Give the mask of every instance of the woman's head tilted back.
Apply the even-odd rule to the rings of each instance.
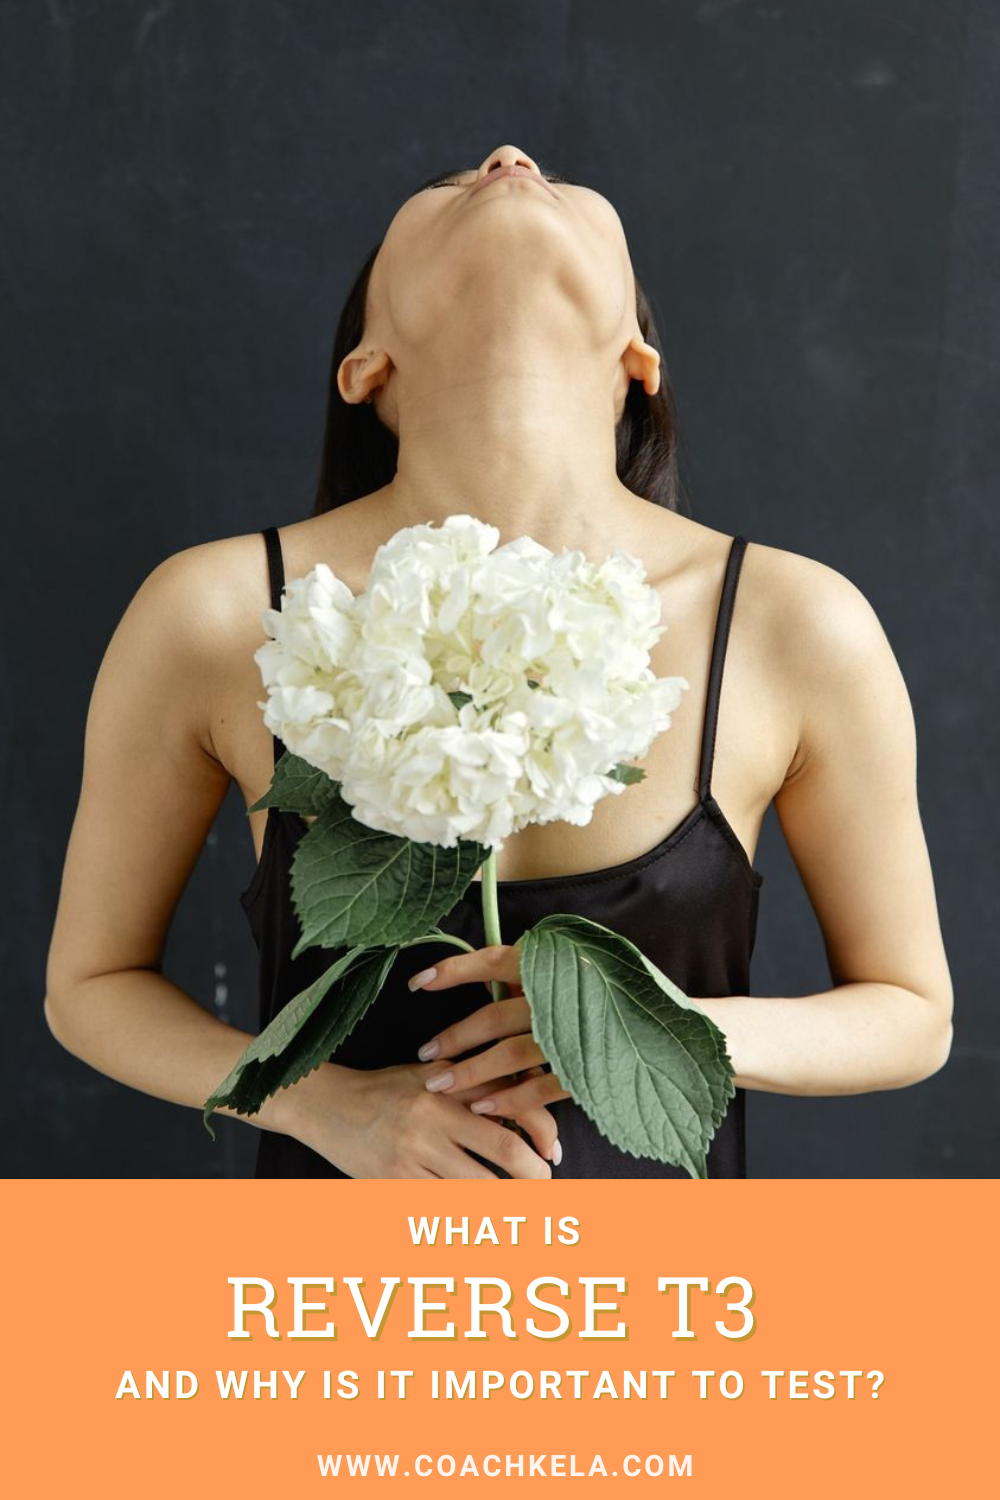
[[[322,464],[313,513],[317,515],[389,485],[406,455],[408,434],[449,423],[468,440],[485,396],[493,409],[536,392],[540,432],[577,414],[588,433],[605,423],[619,482],[630,491],[667,509],[679,509],[674,400],[650,306],[634,272],[621,222],[610,202],[596,191],[545,171],[517,147],[503,145],[474,167],[434,177],[403,203],[357,275],[338,321],[332,358]]]

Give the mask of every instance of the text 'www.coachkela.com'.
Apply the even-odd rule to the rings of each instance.
[[[693,1478],[691,1455],[627,1454],[619,1459],[605,1460],[602,1454],[575,1454],[485,1455],[419,1454],[409,1460],[399,1454],[317,1454],[321,1477],[337,1478],[398,1477],[444,1478],[517,1477],[521,1478],[616,1477]]]

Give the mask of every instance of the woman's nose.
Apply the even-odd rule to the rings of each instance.
[[[540,169],[533,159],[517,147],[507,144],[493,150],[483,162],[479,169],[478,176],[482,177],[488,175],[490,171],[500,167],[521,166],[540,175]]]

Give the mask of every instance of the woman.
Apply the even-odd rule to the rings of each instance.
[[[170,919],[232,778],[249,806],[267,790],[280,746],[263,727],[255,652],[267,600],[322,559],[359,593],[377,547],[402,527],[468,511],[499,528],[502,543],[526,533],[552,549],[579,548],[597,562],[618,546],[642,559],[669,628],[652,655],[656,674],[684,674],[692,689],[644,761],[645,780],[598,804],[590,826],[530,826],[507,841],[497,860],[504,947],[484,949],[476,883],[441,926],[477,940],[475,952],[430,954],[413,989],[414,951],[402,954],[382,994],[333,1058],[249,1119],[262,1132],[258,1175],[511,1177],[684,1175],[612,1148],[565,1092],[535,1043],[517,969],[516,935],[547,911],[577,910],[629,936],[700,1004],[726,1035],[738,1090],[709,1152],[709,1175],[744,1176],[743,1090],[826,1095],[905,1087],[940,1069],[950,1052],[952,992],[916,795],[914,724],[904,682],[876,615],[850,581],[817,561],[714,531],[677,513],[670,390],[661,386],[659,346],[615,210],[595,191],[545,174],[518,148],[506,144],[475,167],[433,182],[405,201],[355,287],[338,329],[321,487],[313,517],[280,529],[194,547],[166,559],[144,582],[117,627],[98,675],[87,725],[82,792],[70,841],[48,967],[46,1017],[57,1040],[97,1069],[157,1096],[198,1109],[248,1046],[250,1036],[221,1023],[160,973]],[[772,802],[824,934],[834,987],[804,998],[747,996],[760,876],[751,864],[764,812]],[[250,818],[259,866],[242,900],[261,950],[262,1025],[329,962],[329,952],[309,950],[293,963],[287,868],[304,823],[274,810]],[[499,977],[512,988],[508,1001],[484,1000],[482,986]]]

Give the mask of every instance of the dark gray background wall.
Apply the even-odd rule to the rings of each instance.
[[[102,1077],[58,1048],[43,1020],[44,961],[79,783],[84,718],[100,656],[132,593],[161,558],[193,543],[307,515],[319,456],[327,361],[334,323],[350,278],[401,202],[425,178],[509,141],[607,195],[621,214],[638,271],[654,299],[683,421],[683,473],[695,518],[821,560],[851,577],[877,608],[910,687],[919,733],[919,789],[957,997],[955,1048],[947,1069],[912,1089],[839,1100],[749,1094],[751,1176],[997,1176],[1000,1007],[997,1002],[997,505],[1000,332],[1000,12],[983,0],[813,0],[762,5],[739,0],[386,3],[28,0],[0,5],[3,591],[2,1174],[9,1176],[213,1176],[248,1172],[257,1132],[222,1118],[213,1145],[195,1112],[153,1100]],[[203,1004],[254,1030],[255,953],[237,901],[254,861],[242,805],[231,791],[174,923],[164,969]],[[761,995],[805,994],[830,986],[817,927],[771,812],[756,861],[766,875],[752,990]]]

